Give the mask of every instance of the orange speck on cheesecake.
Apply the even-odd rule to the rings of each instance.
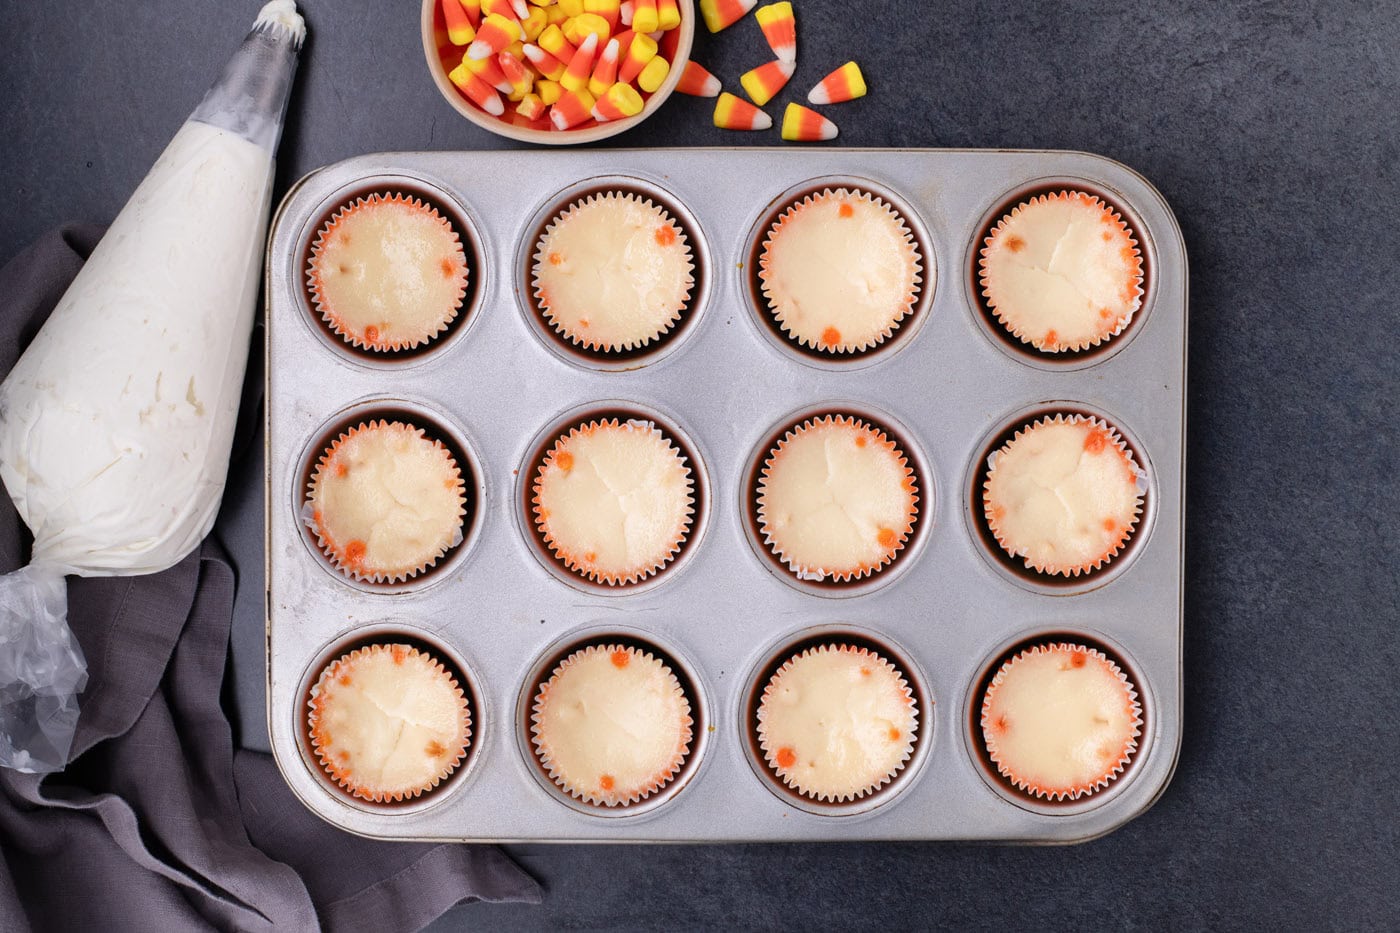
[[[881,547],[888,548],[894,547],[897,542],[898,537],[894,530],[889,528],[882,528],[878,530],[877,541]]]
[[[1008,249],[1014,253],[1022,250],[1025,246],[1025,241],[1020,237],[1012,235],[1006,238],[1006,245]]]
[[[1104,452],[1109,440],[1108,435],[1102,429],[1094,429],[1088,433],[1085,439],[1084,446],[1085,451],[1091,454],[1098,454]]]
[[[390,647],[391,653],[395,664],[403,664],[409,654],[409,650],[407,646],[397,644]]]
[[[447,750],[445,746],[436,741],[431,741],[425,749],[425,753],[432,758],[437,758],[446,754]]]
[[[364,336],[367,343],[374,344],[380,340],[380,332],[378,328],[372,325],[365,328]]]
[[[348,562],[355,563],[363,560],[367,551],[367,546],[365,542],[357,539],[353,539],[347,543],[345,551],[345,557]]]
[[[665,246],[669,246],[675,243],[677,238],[676,233],[674,228],[668,225],[664,225],[657,228],[654,237],[658,245]]]
[[[842,218],[850,218],[854,216],[854,208],[848,203],[842,202],[838,209],[838,215]]]
[[[619,669],[627,667],[630,661],[630,653],[622,649],[611,652],[610,657],[611,663]]]
[[[837,328],[829,326],[823,330],[821,337],[821,341],[824,346],[835,346],[840,344],[841,340],[841,333]]]
[[[572,469],[574,461],[572,454],[568,451],[558,451],[554,457],[554,463],[558,468],[567,472]]]
[[[551,252],[548,257],[549,263],[554,266],[558,266],[562,264],[563,258],[561,254],[557,252]]]
[[[608,774],[604,774],[600,776],[599,784],[600,788],[605,791],[611,791],[615,786],[615,780],[613,776]]]
[[[797,759],[794,750],[787,747],[778,749],[775,759],[779,767],[784,768],[792,768],[796,763]]]

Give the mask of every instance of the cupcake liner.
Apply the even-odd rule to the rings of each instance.
[[[770,677],[764,688],[757,710],[755,729],[765,763],[771,772],[789,788],[802,796],[821,802],[848,802],[862,799],[893,781],[906,766],[912,756],[919,726],[919,709],[911,687],[904,673],[890,661],[878,653],[865,648],[838,642],[809,648],[789,658]],[[905,698],[912,713],[911,724],[903,737],[905,744],[896,765],[867,786],[852,792],[833,794],[823,790],[803,788],[788,770],[791,764],[780,761],[782,748],[771,742],[766,727],[768,702],[775,697],[776,684],[781,676],[794,670],[797,663],[804,659],[830,653],[850,653],[896,676],[900,691]]]
[[[867,352],[881,345],[897,331],[912,312],[922,290],[923,261],[918,244],[903,215],[893,206],[881,198],[861,189],[840,187],[835,189],[825,188],[789,205],[766,232],[758,261],[758,276],[769,314],[786,338],[805,348],[835,357],[849,356]],[[803,211],[832,198],[855,199],[883,209],[896,223],[910,249],[911,289],[902,307],[884,330],[872,337],[853,344],[844,343],[838,334],[837,339],[829,343],[823,339],[814,340],[807,336],[796,334],[782,318],[778,306],[781,297],[774,294],[771,249],[787,223]]]
[[[429,654],[407,645],[397,644],[376,644],[353,650],[327,665],[311,689],[308,704],[307,726],[312,750],[324,773],[339,787],[355,797],[373,802],[398,802],[414,799],[435,788],[459,768],[471,746],[473,720],[465,692],[453,674],[438,660]],[[447,679],[458,700],[462,718],[461,745],[454,755],[430,781],[419,787],[403,791],[377,791],[356,780],[355,775],[344,768],[333,751],[333,742],[321,722],[326,706],[325,686],[328,681],[341,679],[351,673],[359,661],[390,651],[398,663],[420,658],[430,663],[426,671]]]
[[[470,281],[471,270],[466,264],[466,251],[458,232],[447,218],[443,217],[434,206],[417,198],[399,193],[383,194],[375,192],[358,198],[340,208],[318,231],[311,247],[311,254],[306,271],[306,284],[313,309],[336,335],[358,349],[374,352],[391,352],[412,349],[426,345],[444,332],[458,316]],[[356,334],[324,300],[323,287],[318,268],[325,251],[343,222],[358,211],[383,204],[401,204],[435,218],[457,246],[463,258],[463,271],[454,306],[433,331],[411,340],[400,338],[377,339],[372,333]]]
[[[567,433],[558,438],[536,467],[532,487],[531,508],[534,526],[552,557],[570,571],[591,581],[609,586],[626,586],[638,583],[658,573],[676,559],[688,539],[694,519],[694,473],[683,451],[653,422],[636,419],[624,421],[613,418],[593,421],[571,427]],[[543,472],[562,454],[571,456],[565,448],[570,441],[603,428],[616,429],[625,427],[652,432],[666,443],[668,449],[675,453],[686,475],[684,513],[673,541],[662,555],[652,563],[620,571],[604,570],[591,566],[586,554],[575,554],[566,543],[558,541],[547,526],[549,516],[541,501]]]
[[[573,798],[594,806],[609,807],[626,807],[641,801],[662,790],[678,775],[690,752],[694,721],[685,691],[671,666],[651,653],[620,644],[590,645],[574,652],[558,663],[545,683],[541,684],[531,704],[530,728],[531,742],[537,759],[550,779],[562,790]],[[658,666],[668,680],[668,692],[681,703],[681,734],[670,760],[650,778],[633,787],[592,788],[576,786],[557,766],[550,744],[543,734],[542,721],[551,691],[560,678],[584,659],[591,659],[601,654],[610,657],[615,665],[620,655]]]
[[[1020,652],[1014,657],[1002,664],[985,690],[979,723],[988,755],[1001,776],[1022,792],[1041,799],[1053,801],[1076,800],[1101,790],[1120,775],[1130,762],[1137,749],[1143,723],[1142,708],[1137,690],[1124,671],[1108,656],[1092,647],[1064,642],[1033,646]],[[1055,652],[1070,652],[1101,664],[1123,684],[1131,718],[1131,732],[1118,759],[1100,775],[1091,780],[1066,786],[1043,786],[1013,773],[1000,759],[995,738],[995,724],[990,721],[991,704],[995,692],[1004,682],[1010,668],[1020,659]]]
[[[901,554],[912,536],[914,527],[919,518],[918,480],[906,453],[881,429],[857,417],[845,415],[828,415],[808,419],[786,431],[783,437],[769,452],[760,471],[755,507],[759,530],[765,544],[780,563],[803,581],[818,582],[829,579],[837,583],[854,582],[873,575],[894,562]],[[904,488],[911,494],[910,513],[903,529],[890,529],[894,536],[893,543],[881,545],[888,549],[878,562],[870,563],[862,562],[852,568],[829,569],[804,565],[785,552],[767,521],[767,508],[764,503],[764,492],[778,460],[787,444],[817,426],[834,426],[866,431],[877,444],[898,455],[898,462],[904,473]]]
[[[335,569],[357,581],[379,584],[401,584],[427,570],[464,540],[463,519],[466,514],[465,484],[460,468],[450,450],[437,439],[428,437],[423,429],[403,422],[380,419],[364,422],[342,432],[318,458],[300,512],[301,519],[315,537],[317,545]],[[376,430],[407,430],[417,437],[430,442],[432,447],[445,455],[450,467],[448,474],[456,482],[457,500],[457,525],[450,541],[425,560],[413,566],[372,568],[365,568],[348,553],[350,542],[342,544],[333,538],[314,502],[319,484],[330,469],[332,461],[343,444],[358,435]]]
[[[988,456],[982,485],[983,495],[983,513],[988,529],[1004,553],[1014,559],[1023,560],[1026,567],[1039,573],[1055,576],[1077,577],[1097,571],[1114,559],[1133,537],[1142,515],[1145,494],[1148,487],[1146,474],[1121,435],[1112,425],[1097,417],[1075,414],[1055,413],[1018,428],[1012,438]],[[1089,423],[1103,432],[1106,441],[1122,454],[1134,477],[1137,497],[1132,514],[1117,539],[1104,553],[1085,563],[1070,567],[1059,568],[1047,566],[1045,562],[1039,562],[1006,540],[999,526],[999,519],[990,500],[991,476],[1001,455],[1014,443],[1038,427],[1049,424],[1076,424]]]
[[[1000,218],[984,241],[979,253],[978,268],[978,283],[987,307],[1005,330],[1019,341],[1033,347],[1040,352],[1053,354],[1087,350],[1101,345],[1122,333],[1140,310],[1145,293],[1141,246],[1132,229],[1116,209],[1096,196],[1072,190],[1064,190],[1050,194],[1043,194],[1022,202]],[[1112,328],[1096,334],[1086,341],[1042,345],[1005,316],[993,303],[989,288],[987,261],[989,250],[1015,218],[1032,205],[1069,200],[1079,200],[1098,207],[1126,237],[1132,251],[1134,271],[1131,278],[1130,308]]]
[[[695,259],[685,229],[664,207],[641,195],[625,190],[618,190],[592,194],[572,202],[554,215],[538,240],[532,257],[531,292],[544,319],[557,335],[575,346],[589,351],[604,353],[633,351],[660,341],[673,331],[691,305],[695,280]],[[615,201],[627,202],[654,212],[662,225],[657,232],[659,236],[664,228],[685,249],[686,265],[683,288],[679,305],[653,334],[616,343],[591,339],[579,333],[560,317],[540,276],[541,267],[552,260],[545,245],[548,238],[585,207]]]

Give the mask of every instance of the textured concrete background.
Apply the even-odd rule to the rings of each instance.
[[[778,104],[801,94],[829,68],[854,56],[870,77],[871,97],[830,110],[847,145],[1086,149],[1127,162],[1160,187],[1181,220],[1191,259],[1186,681],[1186,736],[1176,780],[1153,811],[1102,841],[1064,849],[912,845],[528,848],[520,854],[550,890],[544,907],[459,907],[434,929],[601,927],[1156,927],[1395,928],[1400,925],[1400,750],[1395,739],[1400,703],[1400,490],[1393,412],[1400,399],[1400,237],[1392,215],[1400,204],[1400,13],[1393,3],[1201,2],[797,2],[800,71]],[[0,193],[0,263],[45,228],[64,220],[109,221],[242,35],[257,0],[47,4],[0,2]],[[282,186],[316,166],[370,150],[495,148],[503,144],[455,116],[429,83],[417,37],[417,3],[305,0],[311,34],[282,152]],[[709,127],[709,103],[681,97],[614,146],[777,144],[777,133],[738,135]],[[731,86],[766,53],[752,20],[700,41],[695,55]],[[257,664],[240,670],[245,715],[256,723]]]

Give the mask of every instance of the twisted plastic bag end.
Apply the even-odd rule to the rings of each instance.
[[[65,768],[79,718],[78,695],[87,683],[87,668],[82,652],[67,623],[66,581],[60,570],[33,564],[0,578],[0,766],[28,773],[48,773]]]

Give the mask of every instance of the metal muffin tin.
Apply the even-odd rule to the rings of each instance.
[[[310,174],[291,190],[276,216],[267,257],[268,718],[275,756],[290,786],[313,812],[358,835],[399,839],[632,842],[933,839],[1055,843],[1096,838],[1143,812],[1163,793],[1175,766],[1182,730],[1183,501],[1187,276],[1182,234],[1161,195],[1133,170],[1098,156],[1066,152],[789,149],[397,153],[356,157]],[[679,430],[695,459],[703,503],[683,559],[644,586],[607,593],[557,571],[533,541],[524,506],[532,456],[550,426],[572,416],[636,408]],[[879,420],[907,442],[922,486],[918,535],[890,569],[855,587],[817,587],[791,577],[764,555],[748,519],[754,459],[777,429],[807,412],[845,410]],[[1146,509],[1129,551],[1089,578],[1058,585],[1016,570],[989,548],[972,502],[985,453],[1015,423],[1049,409],[1097,413],[1122,432],[1148,473]],[[913,317],[875,353],[850,361],[817,358],[790,345],[764,319],[752,273],[765,223],[793,197],[839,184],[884,196],[902,212],[923,252],[924,290]],[[558,206],[589,192],[622,186],[661,201],[687,227],[699,272],[687,323],[654,354],[589,361],[556,341],[538,321],[527,290],[533,239]],[[572,644],[592,640],[639,642],[669,654],[690,683],[699,723],[689,765],[666,792],[625,810],[588,807],[558,792],[533,760],[525,720],[534,684]],[[428,424],[468,465],[469,518],[463,542],[431,572],[401,587],[354,584],[330,567],[302,527],[299,510],[309,465],[339,424],[385,411]],[[1147,283],[1144,303],[1126,330],[1097,352],[1051,358],[1019,350],[990,323],[975,291],[975,254],[987,227],[1022,197],[1067,186],[1100,194],[1124,214],[1142,246]],[[328,783],[310,754],[304,726],[308,688],[327,661],[372,639],[414,640],[432,648],[471,685],[474,742],[463,766],[435,790],[407,804],[383,805],[352,799]],[[919,742],[899,779],[849,805],[821,805],[781,789],[755,757],[751,709],[760,678],[795,644],[824,639],[865,642],[896,658],[920,702]],[[310,313],[303,271],[315,229],[343,202],[373,190],[413,193],[438,205],[466,240],[472,279],[461,320],[427,351],[374,360],[351,351]],[[980,690],[995,664],[1027,639],[1063,635],[1108,649],[1136,682],[1146,722],[1133,763],[1108,789],[1073,803],[1032,802],[1004,784],[987,762],[976,726]]]

